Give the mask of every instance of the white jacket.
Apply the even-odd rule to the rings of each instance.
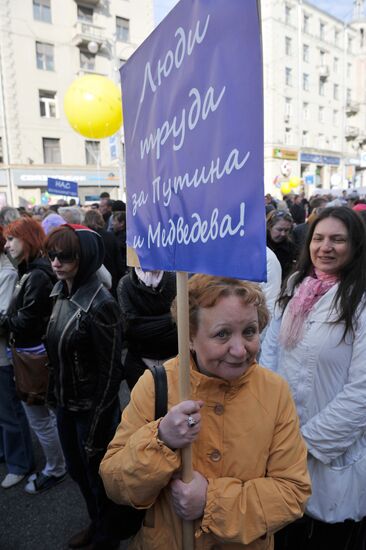
[[[282,318],[277,309],[275,313],[262,346],[260,364],[282,375],[290,385],[300,419],[301,430],[309,451],[308,464],[313,486],[313,492],[307,506],[307,513],[315,518],[331,523],[342,521],[348,518],[360,521],[366,514],[366,309],[363,305],[354,340],[347,336],[346,341],[342,340],[344,327],[343,323],[332,324],[338,316],[331,307],[338,285],[334,285],[315,305],[305,322],[304,334],[299,344],[292,350],[286,350],[277,342]]]
[[[7,313],[13,294],[16,283],[18,279],[18,272],[4,253],[0,253],[0,313]],[[4,335],[0,333],[0,366],[9,365],[9,360],[6,351],[6,339]]]

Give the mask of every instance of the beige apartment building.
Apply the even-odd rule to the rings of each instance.
[[[89,73],[105,75],[119,83],[119,68],[154,28],[153,0],[0,0],[0,205],[6,202],[16,205],[47,202],[47,178],[52,177],[77,182],[79,187],[79,195],[82,202],[100,194],[104,190],[110,192],[112,197],[117,198],[120,194],[123,169],[120,152],[120,139],[116,136],[98,141],[86,139],[71,129],[63,110],[63,101],[66,90],[78,76]]]
[[[303,177],[306,193],[311,194],[321,189],[341,190],[355,186],[365,192],[366,178],[364,174],[366,166],[366,112],[365,107],[366,79],[366,20],[364,14],[363,0],[355,0],[352,21],[347,24],[335,18],[304,0],[262,0],[262,18],[264,70],[265,132],[265,190],[279,194],[280,183],[294,176]]]

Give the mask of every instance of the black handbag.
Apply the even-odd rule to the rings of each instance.
[[[127,539],[135,535],[140,529],[143,523],[146,512],[146,510],[137,509],[127,505],[120,505],[118,508],[118,517],[114,522],[113,535],[121,540]],[[167,384],[167,378],[165,369],[162,365],[158,366],[149,367],[153,375],[155,387],[155,420],[164,416],[167,412],[168,391]]]

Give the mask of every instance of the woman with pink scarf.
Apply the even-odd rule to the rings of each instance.
[[[291,388],[300,420],[302,434],[308,448],[308,466],[312,481],[312,495],[308,502],[305,517],[277,533],[275,549],[284,550],[325,550],[354,550],[364,548],[366,529],[366,388],[366,229],[359,215],[346,207],[332,207],[324,209],[310,226],[305,246],[296,271],[285,283],[279,298],[276,312],[263,342],[260,363],[286,378]]]

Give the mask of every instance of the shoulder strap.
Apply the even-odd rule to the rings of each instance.
[[[149,367],[154,379],[155,389],[155,419],[158,419],[164,416],[167,412],[168,392],[167,381],[167,377],[165,369],[163,365]]]

